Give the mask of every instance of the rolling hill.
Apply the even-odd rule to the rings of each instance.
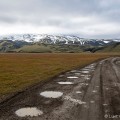
[[[14,52],[20,52],[25,53],[23,52],[28,53],[48,53],[52,52],[50,48],[42,45],[32,44],[34,45],[26,45],[20,48],[12,50],[14,51],[12,52],[16,51]]]
[[[104,47],[100,50],[96,51],[99,52],[120,52],[120,42],[116,43],[115,43],[111,45],[108,45]]]
[[[30,44],[24,41],[19,41],[5,40],[0,40],[0,52],[8,52],[15,49],[19,48],[25,45],[26,45]]]

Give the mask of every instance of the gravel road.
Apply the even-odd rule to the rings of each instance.
[[[0,104],[0,120],[120,120],[120,57],[112,57],[89,65],[84,68],[80,69],[75,69],[73,70],[60,75],[52,80],[42,84],[38,84],[38,85],[30,89],[29,89],[22,93],[17,95],[9,100],[5,101],[5,102]]]

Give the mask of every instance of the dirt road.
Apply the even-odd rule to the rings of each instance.
[[[82,69],[79,69],[73,70],[61,75],[50,81],[44,84],[37,85],[37,86],[20,94],[5,102],[1,104],[0,105],[0,120],[120,120],[120,57],[115,57],[117,58],[109,58],[96,63],[94,63]]]

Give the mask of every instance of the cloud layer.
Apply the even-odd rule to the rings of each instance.
[[[120,31],[120,6],[120,0],[0,0],[0,28],[1,34],[12,34],[25,33],[54,34],[71,34],[78,35],[82,37],[91,38],[113,38],[120,37],[119,33]]]

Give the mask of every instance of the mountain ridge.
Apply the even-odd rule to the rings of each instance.
[[[40,34],[17,34],[15,35],[10,35],[4,36],[0,36],[0,40],[4,40],[4,39],[8,40],[17,41],[34,42],[35,43],[37,42],[49,44],[75,44],[84,45],[88,44],[92,45],[93,44],[98,46],[101,45],[105,45],[110,43],[111,42],[120,42],[120,39],[91,39],[81,38],[77,36],[69,35],[56,35]]]
[[[57,35],[33,34],[18,34],[18,35],[0,36],[0,52],[34,52],[38,53],[51,52],[68,52],[72,53],[77,52],[89,52],[104,51],[103,49],[109,46],[116,44],[120,42],[120,39],[89,39],[81,38],[77,36],[59,35],[55,36]]]

